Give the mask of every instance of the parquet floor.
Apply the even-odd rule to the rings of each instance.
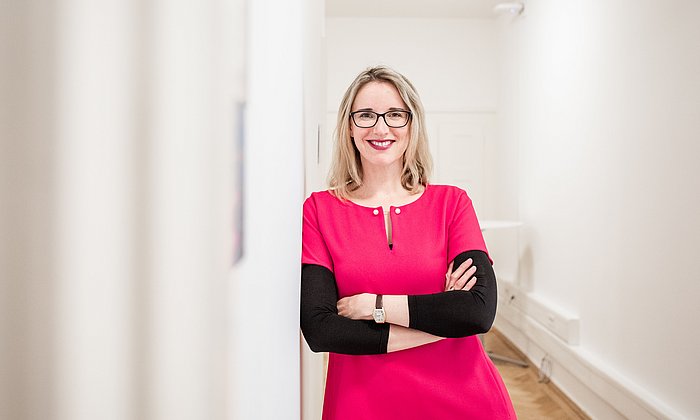
[[[562,419],[590,419],[551,383],[542,383],[538,381],[538,369],[531,364],[526,368],[498,361],[495,364],[503,379],[513,402],[519,420]],[[522,360],[523,356],[507,339],[496,330],[492,330],[484,336],[484,345],[487,350],[503,356]]]

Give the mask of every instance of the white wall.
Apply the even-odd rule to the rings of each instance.
[[[0,281],[0,419],[281,419],[300,417],[299,299],[301,211],[304,190],[303,145],[304,128],[302,11],[309,2],[224,0],[188,1],[59,0],[14,2],[3,5],[0,27]],[[234,209],[240,185],[244,188],[243,258],[233,270]],[[245,155],[236,157],[234,148],[242,123],[238,104],[247,99]],[[236,158],[246,160],[242,180]]]
[[[325,134],[328,129],[326,125],[326,53],[326,35],[325,0],[305,0],[304,5],[304,118],[305,160],[305,187],[307,194],[324,188],[325,174],[320,173],[323,169],[320,164],[319,145],[325,138]]]
[[[56,93],[52,75],[56,68],[56,45],[53,40],[57,24],[55,7],[42,7],[29,1],[3,4],[0,26],[0,115],[0,373],[0,418],[19,418],[35,420],[49,418],[52,408],[51,388],[53,343],[51,320],[55,310],[53,282],[41,281],[55,274],[55,235],[51,218],[56,196],[54,184],[56,139],[53,135]]]
[[[497,73],[496,26],[491,19],[425,19],[403,18],[328,18],[326,24],[328,70],[327,75],[327,104],[329,112],[336,112],[345,89],[359,72],[372,65],[386,64],[406,75],[418,89],[426,109],[432,112],[456,112],[494,110],[497,102]]]
[[[265,0],[248,2],[248,24],[247,99],[244,153],[244,213],[242,258],[233,271],[231,336],[233,357],[231,407],[234,419],[294,419],[300,416],[299,288],[301,245],[301,213],[304,190],[304,168],[303,33],[302,25],[304,5],[302,1]]]
[[[0,419],[218,419],[227,417],[227,319],[231,241],[231,216],[233,160],[231,142],[236,125],[231,112],[231,98],[241,94],[239,85],[234,83],[233,54],[243,42],[233,28],[241,26],[234,13],[242,1],[105,1],[60,0],[3,3],[0,43],[0,203],[0,397]]]
[[[326,101],[325,20],[325,0],[306,0],[304,4],[303,26],[304,30],[303,60],[304,74],[304,156],[305,178],[305,197],[314,191],[324,189],[325,174],[321,173],[324,169],[320,163],[319,145],[326,133]],[[301,418],[311,420],[321,418],[325,377],[324,354],[313,353],[301,336]]]
[[[503,149],[518,150],[506,157],[519,168],[504,188],[518,193],[518,215],[526,224],[521,237],[519,286],[580,317],[580,346],[569,348],[610,381],[632,392],[630,397],[598,396],[612,405],[605,408],[566,379],[572,370],[555,355],[553,376],[582,407],[598,418],[619,415],[635,418],[699,416],[700,365],[696,359],[700,341],[696,323],[700,316],[700,279],[692,265],[700,245],[700,168],[696,162],[700,153],[700,50],[699,3],[691,1],[649,2],[588,2],[528,0],[525,15],[503,25],[500,117]],[[545,346],[530,337],[517,336],[523,346]],[[594,376],[577,378],[587,386],[595,386]]]

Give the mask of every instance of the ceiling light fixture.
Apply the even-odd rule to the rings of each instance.
[[[524,8],[524,4],[520,2],[508,2],[506,3],[500,3],[495,6],[493,10],[498,15],[504,15],[508,14],[509,15],[516,16],[522,14]]]

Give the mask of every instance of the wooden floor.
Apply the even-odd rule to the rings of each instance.
[[[538,369],[531,364],[526,368],[507,363],[495,361],[495,364],[501,374],[513,402],[518,418],[522,420],[533,419],[590,419],[580,409],[561,393],[561,391],[552,384],[539,382]],[[486,350],[507,357],[524,360],[524,356],[501,334],[496,330],[492,330],[484,336],[484,345]]]

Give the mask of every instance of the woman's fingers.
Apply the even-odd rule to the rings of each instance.
[[[461,264],[456,270],[452,271],[452,266],[453,268],[454,261],[451,262],[448,270],[447,277],[446,291],[454,290],[456,281],[458,280],[471,263],[471,259],[468,260]]]
[[[454,289],[459,290],[463,290],[467,283],[471,280],[472,276],[476,273],[476,266],[472,266],[467,270],[465,271],[455,283],[454,285]]]
[[[366,319],[368,320],[372,318],[372,312],[374,309],[376,295],[367,293],[362,293],[357,295],[347,296],[338,300],[336,306],[339,315],[347,318],[359,320],[360,319]]]
[[[461,290],[467,291],[471,290],[472,287],[476,284],[477,280],[477,278],[476,277],[472,277],[467,283],[463,289]]]
[[[448,267],[448,269],[445,275],[445,289],[447,292],[449,285],[450,287],[450,275],[452,271],[453,265],[453,261],[451,261]]]
[[[453,272],[448,271],[449,275],[448,283],[446,289],[447,290],[453,290],[459,288],[456,284],[459,279],[463,276],[468,269],[472,266],[473,260],[470,258],[465,261]],[[463,287],[464,285],[471,275],[470,274],[461,286]]]
[[[461,264],[460,265],[452,274],[453,276],[460,277],[465,273],[467,269],[468,269],[472,266],[473,260],[469,258]]]
[[[344,316],[346,317],[349,315],[348,312],[347,298],[342,298],[337,301],[337,305],[338,315]]]

